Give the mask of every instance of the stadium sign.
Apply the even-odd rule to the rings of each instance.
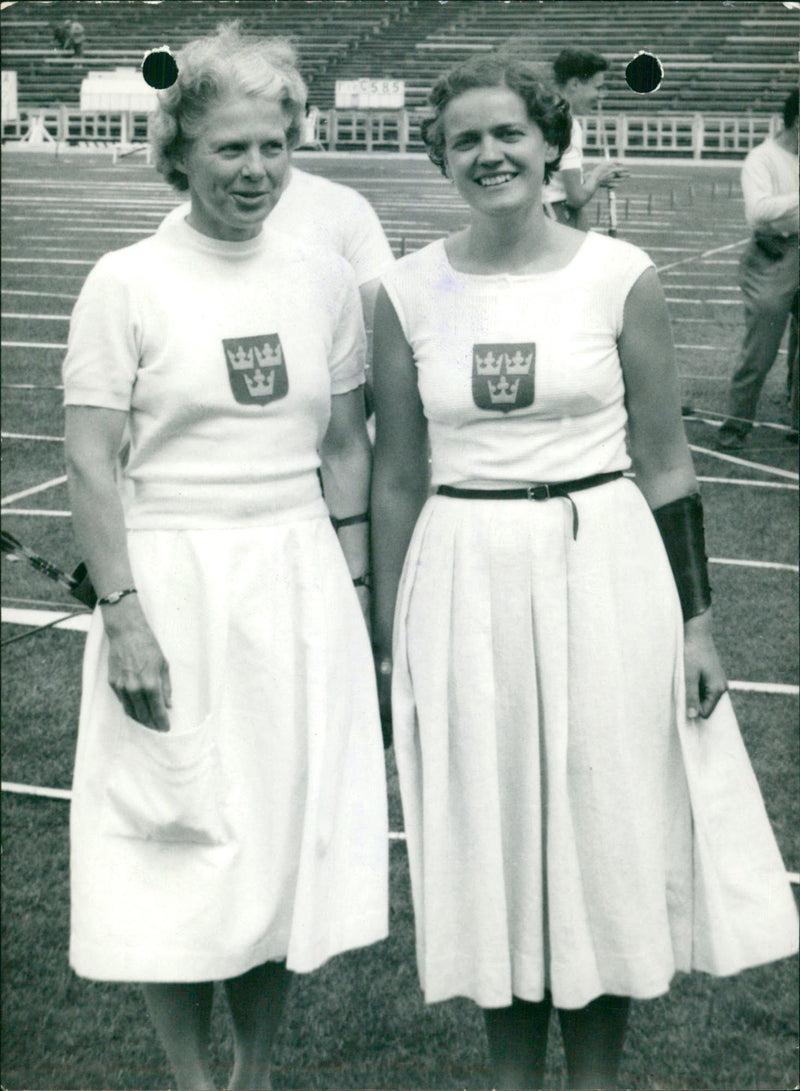
[[[118,68],[108,71],[103,70],[90,72],[82,81],[80,91],[80,107],[82,111],[104,111],[149,112],[155,109],[157,105],[156,91],[145,83],[139,69]]]
[[[401,79],[384,79],[361,78],[357,79],[335,80],[335,108],[340,109],[403,109],[405,102],[405,81]]]

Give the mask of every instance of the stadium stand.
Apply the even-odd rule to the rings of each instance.
[[[576,43],[604,54],[611,61],[605,105],[608,110],[625,110],[770,112],[796,79],[796,40],[787,34],[786,10],[779,4],[766,2],[727,6],[717,2],[676,3],[660,0],[605,0],[600,20],[597,0],[571,0],[567,3],[498,3],[494,0],[450,0],[444,9],[437,4],[419,0],[405,17],[384,30],[367,48],[357,46],[314,83],[314,93],[321,106],[333,104],[332,80],[377,75],[405,79],[407,106],[421,106],[434,79],[448,65],[462,58],[470,51],[487,49],[504,40],[529,39],[539,59],[550,62],[563,47]],[[665,69],[664,85],[656,96],[634,96],[624,82],[624,66],[639,49],[649,49],[660,57]]]
[[[745,4],[725,4],[717,0],[604,0],[600,19],[598,1],[458,0],[325,0],[303,3],[292,0],[205,0],[201,3],[98,2],[88,5],[66,0],[56,3],[22,1],[3,11],[2,67],[17,71],[19,110],[78,106],[81,81],[89,70],[139,66],[146,51],[165,42],[175,49],[194,36],[208,32],[223,18],[240,17],[249,31],[288,35],[297,42],[313,106],[323,112],[333,108],[336,79],[404,79],[407,108],[412,119],[409,147],[419,146],[414,121],[436,76],[454,61],[507,40],[529,40],[537,58],[548,63],[563,46],[577,43],[605,54],[611,63],[604,106],[607,113],[770,116],[797,80],[797,14],[775,0],[752,0]],[[664,82],[655,95],[636,95],[625,85],[624,66],[641,48],[657,53],[665,69]],[[87,33],[83,57],[66,57],[55,48],[49,21],[79,12]]]
[[[293,36],[302,50],[304,72],[311,83],[346,52],[407,15],[411,3],[404,0],[387,4],[381,0],[341,0],[335,4],[305,4],[284,0],[268,4],[260,0],[205,0],[201,3],[148,4],[135,0],[121,4],[107,0],[89,5],[66,2],[51,3],[22,1],[2,13],[2,65],[18,72],[18,96],[20,108],[78,105],[81,81],[90,69],[139,66],[146,51],[165,43],[175,50],[192,38],[210,32],[223,19],[241,18],[247,29],[265,34]],[[79,15],[87,32],[83,57],[76,59],[62,54],[54,47],[50,19]]]

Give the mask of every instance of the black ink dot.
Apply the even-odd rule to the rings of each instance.
[[[142,74],[147,84],[158,90],[163,90],[173,85],[178,77],[178,66],[172,54],[166,47],[150,51],[146,56],[142,64]]]
[[[627,84],[631,90],[638,94],[648,94],[658,89],[663,78],[664,71],[659,59],[654,55],[645,51],[640,51],[628,64],[625,71]]]

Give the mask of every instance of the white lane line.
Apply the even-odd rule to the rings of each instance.
[[[744,244],[749,240],[749,236],[730,244],[716,248],[676,261],[664,266],[657,267],[657,272],[662,273],[693,261],[702,261],[707,257],[733,249]]]
[[[703,483],[722,484],[726,484],[783,490],[798,491],[799,485],[780,482],[764,481],[756,480],[707,476],[698,476],[697,481]]]
[[[5,319],[24,319],[69,322],[71,315],[47,315],[43,314],[13,313],[3,312],[0,316]]]
[[[4,507],[28,496],[42,492],[59,485],[66,483],[67,479],[66,475],[63,475],[38,485],[8,496],[0,500],[0,504]]]
[[[725,352],[730,352],[731,350],[728,346],[718,345],[705,345],[683,344],[675,344],[674,347],[677,350],[706,351]]]
[[[5,348],[15,347],[26,348],[38,348],[58,350],[61,351],[66,350],[67,344],[58,343],[40,342],[4,341],[0,341],[0,347]]]
[[[77,613],[71,616],[65,617],[63,611],[8,607],[1,607],[0,612],[0,620],[6,624],[36,627],[58,622],[51,627],[72,631],[87,632],[92,615],[88,613]]]
[[[3,792],[64,800],[70,800],[72,795],[71,790],[35,786],[12,782],[4,781],[0,783]]]
[[[72,294],[26,290],[3,289],[3,295],[14,295],[64,299],[72,301],[76,301],[76,295]]]
[[[728,688],[733,691],[758,693],[778,695],[795,696],[800,695],[800,686],[792,684],[765,683],[742,681],[728,681]]]
[[[770,569],[798,573],[800,570],[800,566],[784,563],[750,560],[710,557],[708,562],[713,564],[737,566],[764,569]]]
[[[41,509],[3,508],[3,514],[10,514],[22,516],[34,517],[71,518],[71,511],[61,510]]]
[[[717,414],[719,419],[710,419],[701,415],[708,413],[714,415],[714,410],[698,409],[693,409],[691,413],[683,417],[684,420],[695,420],[703,423],[711,427],[720,428],[725,419],[733,419],[728,417],[723,414]],[[766,428],[776,430],[787,434],[795,430],[790,426],[774,422],[764,421],[756,421],[754,422],[747,422],[754,428]],[[732,418],[738,420],[742,420],[742,418]]]
[[[96,246],[91,247],[87,246],[80,247],[76,245],[50,246],[37,245],[35,248],[37,254],[44,254],[53,255],[52,260],[60,260],[55,256],[64,253],[78,253],[82,252],[94,261],[96,252]],[[5,247],[5,253],[22,254],[26,254],[30,248],[26,245],[9,245]]]
[[[64,436],[58,436],[40,435],[30,434],[1,432],[0,438],[5,439],[58,442],[64,442]],[[13,388],[36,389],[42,389],[42,388],[21,384],[2,384],[7,388],[12,385]],[[63,387],[59,387],[51,389],[63,389]],[[6,504],[6,501],[1,502]]]
[[[740,307],[742,303],[737,299],[733,300],[727,299],[701,299],[665,296],[666,302],[672,304],[678,304],[696,306],[703,306],[709,304]]]
[[[7,257],[3,256],[0,261],[11,264],[19,264],[76,265],[91,266],[95,264],[95,260],[87,260],[56,258],[25,258]]]
[[[794,481],[800,480],[800,474],[776,467],[751,461],[733,456],[714,450],[689,444],[690,448],[693,452],[705,454],[715,458],[752,469],[773,474]]]

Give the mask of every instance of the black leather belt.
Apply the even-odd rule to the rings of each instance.
[[[474,489],[443,485],[439,486],[436,491],[438,495],[463,499],[515,500],[522,499],[542,501],[554,498],[565,498],[570,502],[573,512],[573,538],[577,538],[578,524],[578,512],[570,494],[582,490],[592,488],[622,477],[622,470],[592,475],[579,479],[555,483],[532,484],[524,487],[505,489]]]

